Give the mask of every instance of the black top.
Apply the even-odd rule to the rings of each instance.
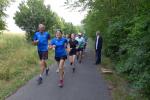
[[[100,36],[98,40],[97,50],[101,50],[102,48],[103,40],[101,36]],[[95,51],[96,49],[96,44],[97,38],[96,36],[95,43]]]
[[[75,49],[76,49],[77,45],[78,45],[78,41],[77,40],[73,40],[71,39],[69,40],[70,48]]]

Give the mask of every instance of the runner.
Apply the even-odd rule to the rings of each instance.
[[[40,59],[41,74],[40,75],[38,79],[38,84],[41,84],[42,82],[43,72],[44,74],[45,68],[46,70],[46,77],[48,75],[49,69],[47,66],[46,61],[48,58],[48,41],[50,38],[50,34],[49,36],[48,32],[45,32],[45,26],[43,24],[39,24],[39,28],[38,29],[39,31],[34,34],[33,40],[33,44],[36,45],[37,45],[38,54]]]
[[[55,50],[55,60],[57,61],[59,68],[59,75],[60,79],[59,83],[59,87],[63,87],[64,85],[64,65],[65,61],[67,58],[67,54],[66,49],[67,39],[62,37],[62,31],[61,30],[57,30],[55,34],[56,34],[56,37],[53,39],[52,40],[49,46],[50,49],[54,48]]]
[[[77,39],[76,41],[75,38],[75,34],[71,34],[71,38],[68,44],[69,51],[69,55],[70,65],[73,66],[73,72],[75,72],[75,60],[76,54],[76,50],[78,43]]]
[[[88,44],[88,39],[86,35],[85,36],[85,33],[83,37],[85,41],[84,46],[84,52],[86,52],[87,42]]]
[[[70,34],[66,34],[64,37],[62,34],[62,37],[67,39],[67,43],[69,42],[70,38]],[[59,68],[57,68],[56,72],[59,73]],[[67,44],[64,46],[66,46],[66,52],[67,50],[68,51],[67,48]],[[67,53],[67,57],[68,56],[68,52]]]
[[[80,64],[82,62],[83,50],[85,42],[84,38],[82,37],[82,33],[78,33],[78,37],[74,38],[78,41],[78,46],[77,55],[77,59],[79,62]]]

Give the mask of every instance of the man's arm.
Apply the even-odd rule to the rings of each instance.
[[[33,45],[37,45],[39,41],[37,37],[36,32],[33,37],[33,42],[32,43]]]

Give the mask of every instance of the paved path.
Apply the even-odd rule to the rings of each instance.
[[[6,99],[7,100],[112,100],[110,96],[109,90],[108,90],[106,82],[104,81],[102,77],[97,70],[97,66],[93,65],[94,55],[93,57],[93,52],[89,51],[85,55],[83,63],[77,65],[77,69],[75,73],[72,73],[72,70],[68,63],[65,66],[65,85],[62,89],[57,86],[58,82],[58,77],[56,71],[56,65],[53,65],[51,68],[49,76],[44,78],[43,84],[39,85],[36,84],[37,76],[35,77],[31,80],[24,86],[21,88],[14,94]]]

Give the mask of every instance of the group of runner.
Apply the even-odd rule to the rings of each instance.
[[[48,58],[48,50],[54,50],[55,52],[55,60],[57,61],[58,67],[59,83],[59,87],[63,87],[64,85],[64,65],[69,55],[70,66],[71,64],[73,73],[75,72],[76,60],[77,57],[77,61],[80,63],[82,62],[83,52],[86,46],[86,42],[84,36],[83,38],[82,33],[75,34],[73,33],[66,37],[63,36],[63,32],[59,29],[57,29],[55,33],[55,37],[49,42],[50,38],[50,34],[49,36],[48,32],[45,32],[45,26],[43,24],[39,24],[38,32],[35,33],[33,39],[33,44],[38,46],[37,47],[38,53],[40,60],[41,73],[38,79],[38,84],[41,84],[43,80],[43,75],[45,71],[47,77],[49,70],[49,68],[47,66],[46,61]]]

